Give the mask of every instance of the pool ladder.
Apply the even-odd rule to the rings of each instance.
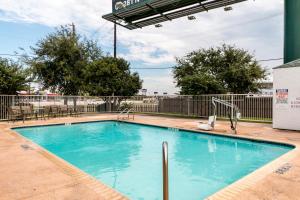
[[[169,200],[169,184],[168,167],[168,144],[167,142],[163,142],[162,147],[162,155],[163,171],[163,200]]]
[[[134,114],[133,110],[134,111],[133,109],[126,108],[120,112],[117,117],[117,121],[118,120],[124,119],[122,120],[127,119],[129,120],[130,118],[130,113],[132,116],[133,121],[134,119]]]

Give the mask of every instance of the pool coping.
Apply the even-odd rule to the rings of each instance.
[[[137,124],[147,126],[157,127],[162,128],[169,129],[174,129],[182,131],[185,131],[197,134],[207,135],[211,135],[219,137],[229,138],[236,139],[245,140],[260,143],[265,143],[290,147],[293,148],[291,151],[295,149],[296,145],[294,144],[277,140],[260,139],[248,136],[237,135],[231,134],[233,135],[224,134],[212,131],[206,132],[201,131],[199,130],[173,127],[169,126],[157,125],[143,123],[139,122],[129,121],[120,120],[108,119],[104,119],[106,120],[86,121],[81,122],[65,123],[57,123],[42,125],[32,125],[16,127],[11,128],[11,130],[17,129],[38,127],[49,126],[68,125],[77,124],[94,123],[101,122],[119,122],[131,124]]]
[[[35,127],[50,126],[63,125],[66,123],[52,123],[54,124],[39,125],[19,126],[8,128],[11,131],[8,133],[14,136],[19,137],[30,143],[29,148],[33,148],[38,153],[57,165],[67,174],[74,178],[79,182],[83,183],[104,199],[107,200],[128,200],[130,199],[120,192],[99,180],[67,161],[61,158],[28,138],[22,135],[13,129]],[[90,123],[89,121],[84,123]],[[105,121],[107,120],[102,120]],[[77,122],[80,123],[82,122]]]
[[[103,191],[105,191],[104,195],[108,194],[108,199],[112,199],[112,196],[124,199],[128,199],[128,198],[116,190],[98,180],[75,166],[52,153],[47,150],[29,139],[23,136],[14,130],[18,128],[26,128],[46,126],[51,126],[71,124],[93,123],[110,121],[134,124],[164,128],[178,129],[178,130],[191,132],[197,134],[217,136],[228,138],[238,139],[250,141],[255,142],[259,142],[293,147],[293,149],[262,166],[258,168],[252,172],[221,189],[215,193],[205,199],[210,200],[219,200],[234,199],[234,196],[241,193],[242,191],[255,185],[259,181],[268,175],[274,172],[299,154],[299,149],[297,144],[290,142],[283,141],[276,139],[270,139],[260,138],[252,136],[236,135],[233,134],[229,135],[228,134],[211,131],[205,132],[198,130],[186,128],[181,128],[170,126],[150,124],[139,122],[123,120],[109,119],[98,119],[96,120],[83,121],[79,121],[68,123],[53,123],[34,125],[21,125],[13,127],[8,128],[15,136],[19,136],[32,144],[37,147],[36,150],[47,158],[54,162],[59,162],[62,168],[66,170],[67,172],[71,171],[73,176],[78,177],[80,181],[82,179],[86,179],[89,186],[90,184],[92,188],[100,194],[103,195]]]

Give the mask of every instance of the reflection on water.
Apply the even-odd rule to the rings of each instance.
[[[216,152],[217,148],[215,140],[211,139],[208,139],[207,144],[208,145],[208,149],[209,153],[213,153]]]
[[[163,141],[168,141],[169,148],[170,200],[197,200],[202,199],[242,177],[275,158],[290,150],[288,147],[247,141],[207,135],[198,134],[182,131],[176,131],[155,127],[124,123],[110,122],[80,124],[69,126],[56,126],[35,128],[17,129],[20,133],[95,177],[133,199],[157,200],[162,198],[162,169],[161,146]]]

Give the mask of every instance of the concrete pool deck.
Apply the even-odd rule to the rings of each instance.
[[[120,200],[127,199],[126,197],[78,169],[16,133],[11,128],[16,127],[40,125],[103,120],[114,120],[118,116],[114,114],[101,114],[90,116],[57,118],[46,120],[36,120],[14,123],[0,122],[0,199],[41,199],[45,200],[50,199],[88,199]],[[278,130],[272,129],[271,124],[251,123],[240,122],[238,125],[238,137],[244,137],[254,139],[271,141],[291,144],[297,147],[295,149],[277,159],[225,188],[208,198],[209,200],[244,199],[248,200],[261,199],[276,199],[280,200],[291,199],[291,200],[300,199],[299,191],[300,185],[300,132],[292,131]],[[186,129],[192,130],[196,130],[196,126],[199,121],[206,122],[206,120],[177,118],[143,115],[136,115],[135,120],[131,122]],[[216,127],[214,134],[230,135],[233,136],[229,127],[229,122],[225,121],[218,121]]]

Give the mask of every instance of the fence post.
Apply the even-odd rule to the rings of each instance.
[[[187,105],[188,109],[188,116],[190,116],[190,96],[188,96],[187,101],[188,107]]]
[[[11,96],[13,97],[12,100],[12,106],[15,106],[15,96]]]
[[[84,97],[84,112],[87,112],[88,110],[87,99],[88,98]]]
[[[159,104],[160,98],[161,97],[157,97],[156,102],[154,102]],[[159,113],[159,109],[157,105],[156,108],[156,112]],[[152,105],[154,105],[153,103]]]
[[[111,97],[109,95],[108,100],[108,112],[111,112]]]
[[[234,97],[232,93],[231,95],[231,103],[233,106],[234,102]],[[233,107],[231,107],[231,119],[233,119],[233,115],[234,111]]]

